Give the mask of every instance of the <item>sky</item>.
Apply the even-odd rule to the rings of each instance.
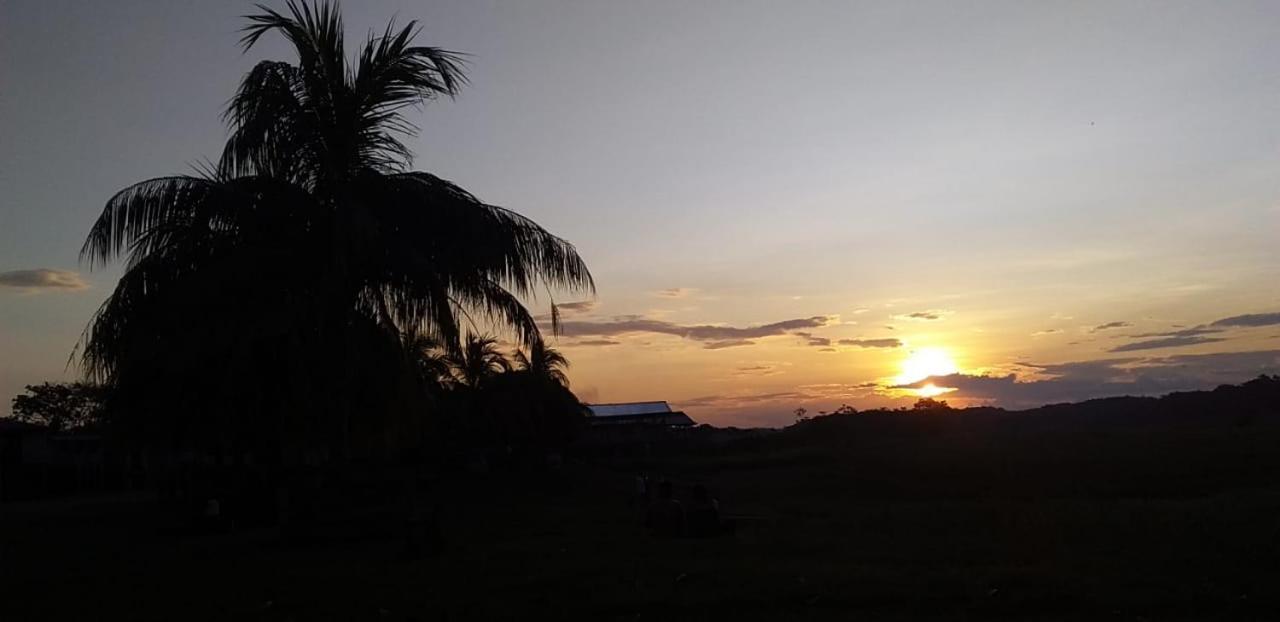
[[[665,399],[703,423],[745,426],[786,424],[795,410],[908,405],[921,395],[1016,408],[1103,396],[1199,389],[1280,371],[1280,31],[1280,5],[1268,2],[556,2],[435,1],[347,2],[344,11],[351,40],[395,17],[422,21],[421,43],[469,53],[471,85],[455,100],[431,103],[418,117],[415,167],[457,182],[486,201],[515,209],[576,244],[595,276],[599,294],[592,300],[564,300],[565,330],[554,341],[571,359],[572,388],[590,403]],[[111,194],[135,181],[181,172],[217,156],[227,133],[219,114],[244,73],[262,59],[292,60],[284,42],[270,37],[246,54],[236,44],[249,2],[3,0],[0,4],[0,400],[29,383],[75,378],[67,362],[82,330],[120,276],[118,266],[90,271],[77,258],[87,229]],[[546,298],[528,302],[540,314],[549,308]]]

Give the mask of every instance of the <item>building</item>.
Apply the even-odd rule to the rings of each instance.
[[[612,426],[650,426],[675,429],[691,427],[697,424],[682,411],[673,411],[665,400],[653,402],[640,402],[588,405],[592,415],[589,420],[591,427]]]
[[[696,424],[688,415],[679,411],[673,411],[665,401],[587,405],[592,415],[587,419],[589,427],[584,439],[587,445],[599,447],[605,446],[619,450],[624,447],[633,447],[646,452],[656,446],[669,447],[672,442],[685,437],[685,432],[692,429]]]

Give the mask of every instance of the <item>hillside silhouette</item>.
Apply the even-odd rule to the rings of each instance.
[[[1280,473],[1280,456],[1274,450],[1280,440],[1280,377],[1264,375],[1240,385],[1224,385],[1212,390],[1174,393],[1159,397],[1114,397],[1014,411],[991,407],[953,408],[936,406],[903,410],[876,410],[821,416],[793,425],[768,441],[787,453],[804,455],[814,463],[839,470],[829,476],[851,478],[858,494],[893,496],[982,496],[1047,497],[1056,495],[1113,497],[1118,495],[1193,496],[1221,490],[1273,485]]]

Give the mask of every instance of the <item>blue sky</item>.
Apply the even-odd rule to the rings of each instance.
[[[775,423],[795,406],[895,403],[908,398],[886,389],[915,351],[943,350],[966,375],[1052,380],[1038,365],[1087,364],[1121,370],[1091,384],[1099,391],[1141,390],[1134,368],[1172,357],[1214,355],[1215,367],[1184,374],[1178,388],[1222,381],[1215,370],[1277,371],[1280,325],[1234,326],[1209,339],[1128,352],[1114,348],[1234,316],[1280,312],[1280,40],[1280,7],[1272,3],[1130,3],[426,2],[346,2],[345,13],[352,40],[392,16],[423,21],[422,42],[470,53],[472,85],[455,101],[439,102],[422,111],[416,165],[458,182],[484,199],[516,209],[577,244],[600,283],[599,298],[573,315],[580,328],[560,341],[572,359],[574,388],[590,400],[668,399],[716,423]],[[76,254],[90,223],[112,192],[147,177],[183,172],[218,153],[226,132],[218,115],[241,75],[259,59],[290,59],[278,39],[241,54],[236,35],[250,2],[94,2],[9,0],[0,11],[0,272],[57,268],[80,273],[86,288],[0,285],[0,397],[28,383],[61,377],[74,341],[119,274],[113,268],[87,273]],[[708,344],[688,327],[757,327],[817,317],[821,324]],[[971,384],[952,395],[1013,403],[1009,393],[985,397]],[[840,346],[840,341],[899,339],[900,347]]]

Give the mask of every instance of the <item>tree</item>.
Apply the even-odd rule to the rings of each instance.
[[[88,235],[81,256],[91,267],[127,256],[124,275],[89,324],[79,346],[88,378],[117,386],[134,423],[163,441],[224,446],[253,445],[288,456],[319,449],[346,455],[361,448],[371,451],[401,437],[396,426],[413,425],[423,406],[414,397],[420,371],[405,353],[402,335],[430,338],[455,355],[462,349],[460,317],[478,318],[529,344],[541,340],[539,326],[520,300],[543,289],[593,293],[592,276],[572,245],[515,212],[483,202],[456,185],[429,173],[410,171],[411,154],[403,139],[416,131],[405,112],[442,96],[453,97],[466,82],[461,55],[438,48],[413,45],[415,22],[370,36],[348,62],[340,13],[332,4],[290,1],[284,13],[264,7],[249,19],[242,41],[247,51],[269,32],[282,35],[296,51],[296,63],[262,61],[246,75],[224,113],[231,132],[220,159],[199,174],[156,178],[132,185],[112,197]]]
[[[924,397],[917,400],[911,409],[918,411],[945,410],[952,409],[945,400],[938,400],[928,397]]]
[[[447,359],[451,364],[454,376],[459,384],[474,390],[484,389],[495,377],[512,369],[512,365],[500,348],[496,339],[489,336],[469,335],[461,351]]]
[[[567,358],[557,350],[546,345],[542,340],[530,343],[528,356],[523,350],[516,352],[514,356],[517,368],[528,373],[535,378],[567,388],[569,383],[566,371],[569,366]]]
[[[422,335],[405,335],[406,352],[417,373],[420,383],[427,392],[438,395],[451,389],[456,385],[457,379],[454,375],[450,357],[446,349],[438,341]]]
[[[56,432],[91,427],[103,422],[104,406],[109,391],[104,387],[86,383],[46,383],[38,385],[27,385],[24,393],[15,397],[12,402],[13,418],[23,422],[45,426]]]

